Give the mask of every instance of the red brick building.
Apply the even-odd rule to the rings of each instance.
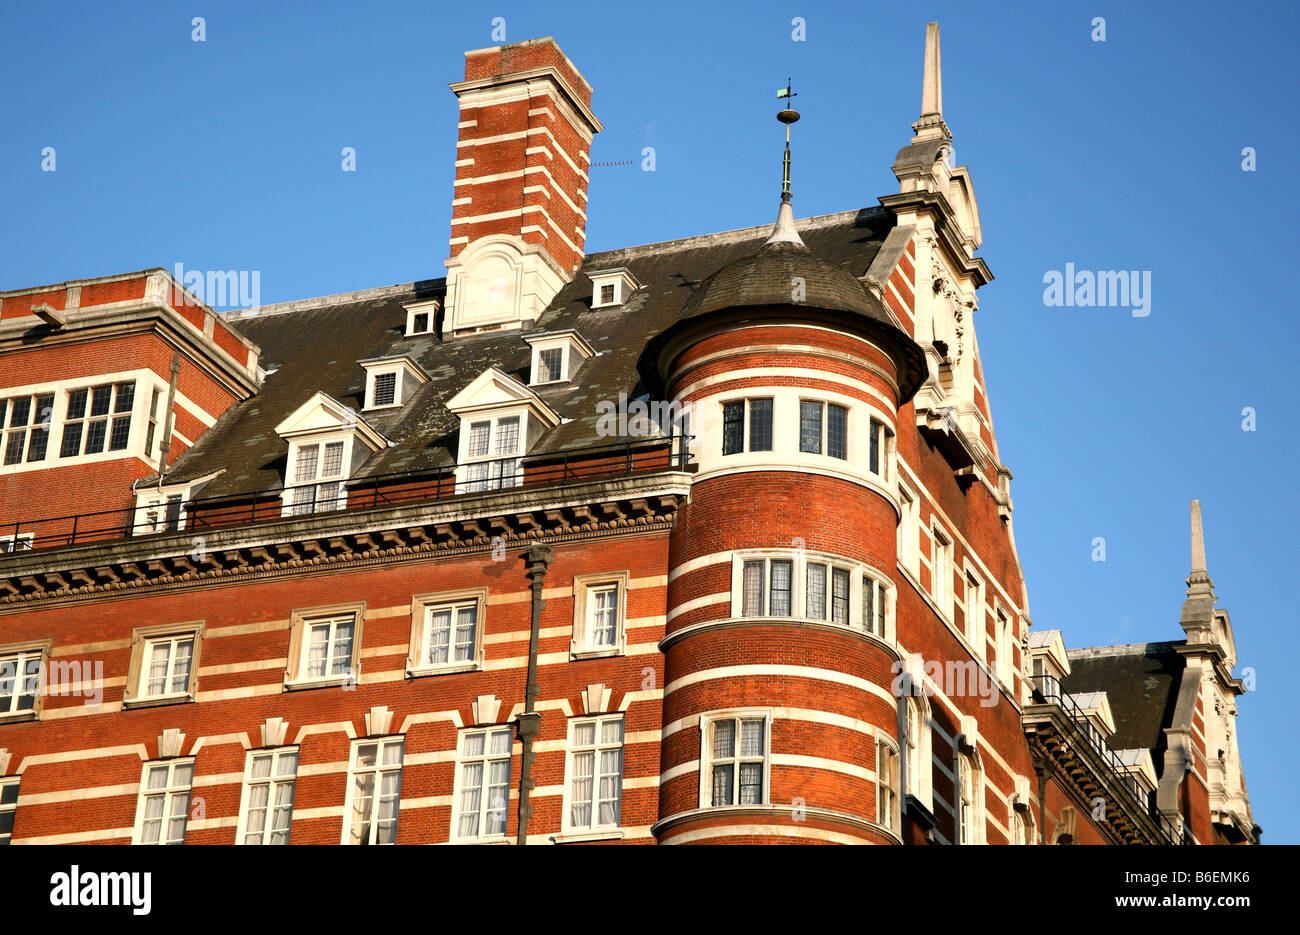
[[[1257,841],[1236,746],[1232,633],[1206,572],[1197,506],[1183,641],[1068,652],[1056,631],[1032,632],[1012,530],[1011,473],[1000,458],[975,329],[976,289],[989,281],[970,173],[949,163],[951,135],[942,114],[937,25],[927,31],[922,114],[892,165],[900,187],[874,205],[795,222],[787,187],[775,225],[586,255],[584,245],[590,139],[599,129],[589,84],[550,38],[467,53],[460,105],[449,254],[443,278],[220,315],[163,269],[0,293],[0,749],[0,836],[18,843],[745,843],[1096,843]]]

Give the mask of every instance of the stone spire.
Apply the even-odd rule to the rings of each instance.
[[[939,23],[930,21],[927,25],[923,77],[923,97],[920,119],[912,125],[915,132],[912,143],[938,139],[951,140],[952,135],[942,116],[942,89]]]
[[[1213,583],[1208,574],[1205,552],[1201,512],[1199,500],[1191,500],[1191,570],[1186,582],[1188,587],[1187,594],[1189,598],[1197,596],[1214,598]]]

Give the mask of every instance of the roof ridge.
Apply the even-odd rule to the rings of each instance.
[[[1146,654],[1154,648],[1172,648],[1177,641],[1151,641],[1143,643],[1123,644],[1094,647],[1084,647],[1073,649],[1067,649],[1067,657],[1072,658],[1078,656],[1110,656]]]
[[[614,254],[626,254],[637,255],[654,250],[685,248],[696,245],[702,246],[725,242],[736,242],[770,235],[773,225],[769,223],[669,240],[609,249],[588,255],[584,260],[594,256]],[[881,206],[868,206],[863,208],[852,209],[799,219],[794,222],[797,230],[827,226],[835,221],[858,216],[864,211],[885,211]]]
[[[406,294],[416,295],[422,286],[439,280],[424,280],[276,303],[244,309],[235,309],[220,314],[225,321],[231,322],[314,309]],[[760,238],[771,233],[772,225],[767,223],[751,227],[715,232],[670,240],[622,247],[601,251],[584,256],[584,265],[594,257],[614,255],[639,256],[654,252],[720,244]],[[880,206],[868,206],[795,220],[796,229],[800,231],[824,227],[866,212],[882,212],[887,210]]]

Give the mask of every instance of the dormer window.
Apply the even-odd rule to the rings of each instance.
[[[529,335],[524,338],[533,348],[530,384],[534,386],[571,380],[574,373],[583,361],[596,355],[594,349],[575,331],[568,331]]]
[[[344,509],[347,501],[346,481],[371,454],[387,444],[387,440],[354,412],[322,392],[317,394],[276,427],[276,432],[288,441],[288,455],[282,496],[284,516],[308,515]]]
[[[409,357],[404,356],[393,358],[381,358],[359,361],[360,365],[367,370],[364,410],[370,410],[401,406],[418,387],[428,380],[428,375]]]
[[[526,386],[496,368],[489,368],[447,403],[447,408],[462,418],[457,463],[457,493],[479,492],[518,486],[522,481],[522,457],[543,431],[560,423],[560,416]]]
[[[406,337],[433,333],[437,313],[440,308],[440,301],[432,300],[404,305],[407,316],[405,332]]]
[[[627,302],[641,286],[626,268],[616,268],[608,270],[595,271],[588,274],[593,284],[592,308],[600,308],[621,305]]]

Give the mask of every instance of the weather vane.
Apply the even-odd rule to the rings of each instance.
[[[787,87],[777,91],[777,98],[787,102],[787,107],[778,113],[777,119],[786,126],[786,133],[785,148],[783,160],[783,180],[782,197],[783,201],[789,201],[790,194],[790,125],[800,119],[800,114],[789,106],[789,100],[798,94],[792,90],[791,78],[788,78]]]

